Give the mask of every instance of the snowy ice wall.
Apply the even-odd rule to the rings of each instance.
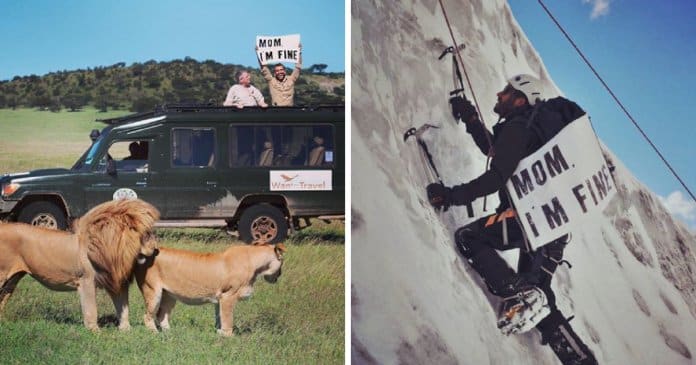
[[[550,348],[541,345],[537,332],[505,338],[495,327],[496,298],[489,296],[475,273],[454,252],[452,238],[454,229],[470,221],[461,207],[438,216],[423,197],[427,178],[414,140],[403,142],[402,137],[407,128],[429,122],[442,126],[428,131],[425,137],[446,185],[464,182],[483,173],[485,161],[461,125],[455,125],[449,113],[447,95],[453,88],[451,58],[436,59],[452,42],[437,0],[352,0],[352,359],[354,363],[475,364],[558,364]],[[655,196],[644,188],[609,151],[605,152],[617,166],[615,179],[621,195],[610,205],[605,221],[576,234],[564,254],[574,268],[559,268],[553,281],[559,307],[566,316],[576,315],[571,323],[602,364],[692,364],[696,355],[696,238],[668,215]],[[507,3],[501,0],[444,0],[457,42],[467,44],[462,54],[487,126],[492,126],[497,120],[492,111],[496,95],[509,75],[528,71],[544,78],[547,98],[559,94],[539,57],[513,17]],[[474,204],[477,217],[489,214],[497,204],[495,195],[488,197],[488,210],[483,213],[481,198]]]

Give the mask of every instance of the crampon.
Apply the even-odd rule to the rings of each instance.
[[[518,334],[526,332],[532,329],[544,318],[550,313],[550,308],[546,296],[542,290],[536,287],[532,287],[521,291],[513,296],[504,299],[500,306],[497,324],[498,327],[504,335]]]

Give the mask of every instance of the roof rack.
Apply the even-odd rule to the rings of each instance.
[[[150,111],[148,112],[144,112],[131,114],[119,117],[110,118],[102,119],[96,119],[97,122],[102,122],[108,124],[118,124],[134,120],[147,118],[155,115],[156,112]]]
[[[306,106],[278,107],[279,106],[272,106],[267,108],[253,107],[245,107],[241,109],[233,106],[223,106],[211,104],[181,103],[171,103],[169,104],[158,105],[155,109],[155,113],[184,112],[198,112],[202,111],[211,112],[227,112],[234,111],[238,112],[263,110],[268,112],[279,111],[297,110],[300,111],[323,110],[341,110],[345,108],[344,104],[328,105]]]
[[[215,105],[211,103],[202,104],[196,103],[170,103],[155,106],[153,111],[130,114],[125,116],[103,119],[97,119],[96,121],[108,124],[119,124],[135,120],[142,119],[169,113],[185,113],[208,112],[219,112],[223,113],[236,112],[250,112],[262,110],[266,112],[303,111],[327,111],[342,112],[345,108],[345,104],[306,106],[278,107],[275,106],[266,108],[254,107],[247,107],[240,109],[236,107]]]

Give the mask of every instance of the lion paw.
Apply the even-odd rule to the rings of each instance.
[[[233,336],[233,332],[232,329],[218,329],[217,332],[219,334],[226,337],[229,337]]]

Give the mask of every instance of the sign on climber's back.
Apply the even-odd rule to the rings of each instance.
[[[531,245],[534,249],[577,229],[580,224],[585,224],[601,216],[603,210],[616,192],[614,182],[587,115],[585,115],[570,123],[536,152],[522,160],[507,183],[507,188]]]

